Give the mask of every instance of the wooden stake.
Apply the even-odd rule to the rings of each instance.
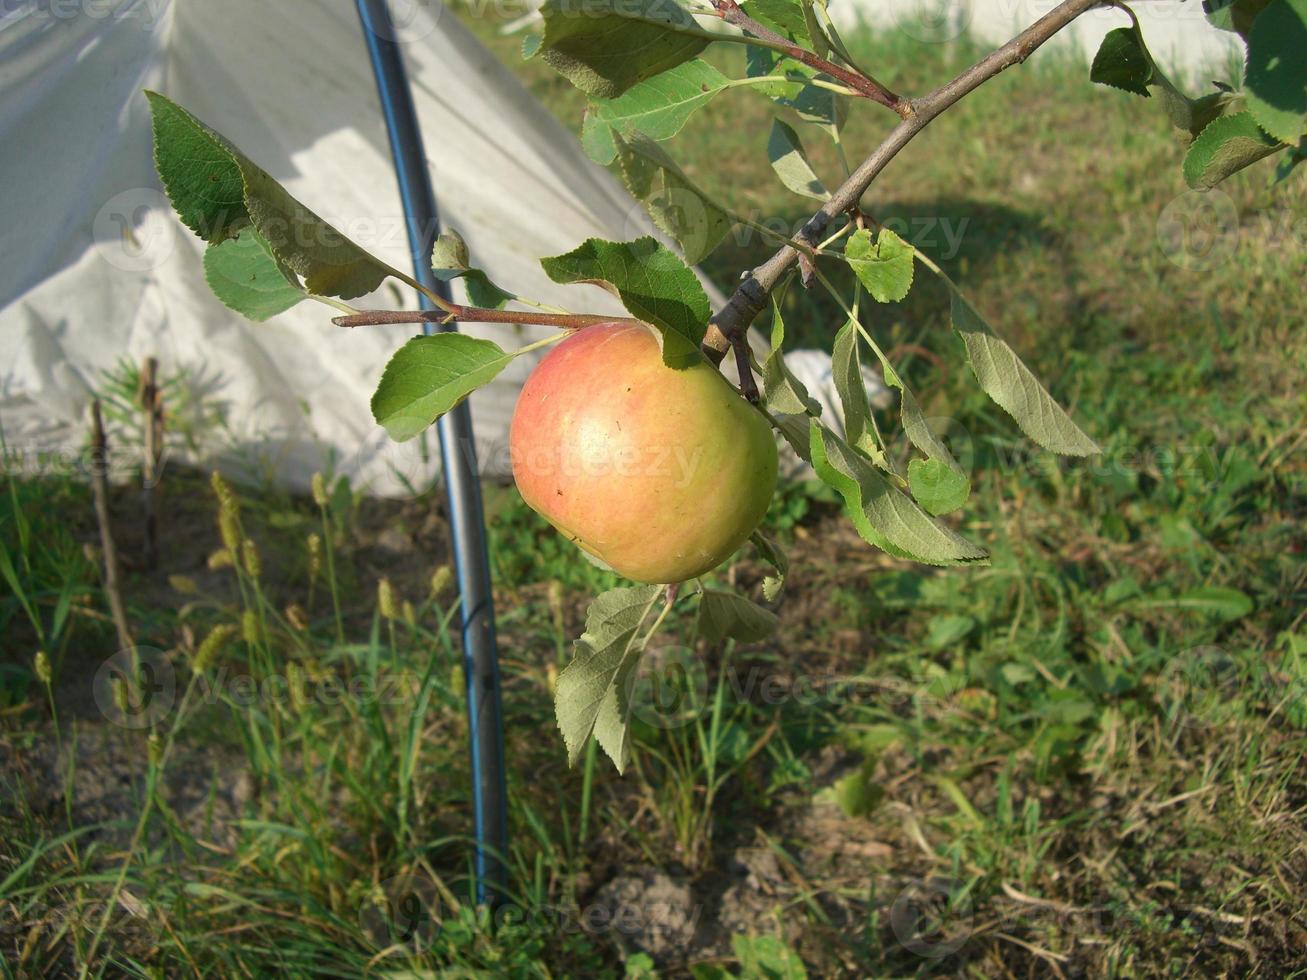
[[[144,458],[142,470],[142,493],[144,516],[144,546],[146,567],[152,571],[157,565],[158,522],[156,488],[161,476],[161,463],[163,428],[162,394],[157,382],[158,364],[156,357],[146,357],[141,374],[141,406],[144,411]]]
[[[91,480],[95,509],[100,532],[103,567],[103,582],[121,649],[126,651],[134,646],[128,626],[120,588],[118,560],[110,522],[107,475],[108,465],[107,442],[104,430],[100,402],[96,398],[92,403],[92,453]]]

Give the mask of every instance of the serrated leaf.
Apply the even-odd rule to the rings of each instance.
[[[965,345],[969,362],[982,388],[990,398],[1013,418],[1024,433],[1042,447],[1064,455],[1088,456],[1102,451],[1070,418],[1006,342],[993,333],[986,322],[958,292],[952,291],[951,314],[954,329]]]
[[[822,201],[829,200],[831,196],[813,170],[799,138],[791,126],[779,119],[774,119],[767,146],[768,157],[775,172],[785,186],[797,194]]]
[[[187,226],[212,244],[231,237],[251,222],[280,263],[301,278],[307,292],[349,299],[374,291],[395,270],[366,252],[286,192],[277,181],[241,153],[232,143],[159,93],[146,92],[152,110],[156,166],[174,208]]]
[[[858,444],[867,428],[871,412],[862,375],[857,345],[858,341],[857,326],[853,321],[848,321],[837,333],[834,339],[832,351],[832,378],[843,410],[845,438],[850,444]]]
[[[568,754],[569,765],[575,765],[588,738],[593,735],[621,773],[630,754],[627,741],[629,728],[629,680],[641,653],[637,640],[638,630],[661,591],[661,586],[612,589],[596,597],[587,611],[585,631],[575,644],[574,658],[559,674],[555,690],[555,714]]]
[[[811,457],[809,435],[809,422],[812,417],[806,414],[773,414],[772,419],[774,426],[790,446],[799,459],[811,464]]]
[[[838,142],[848,114],[847,98],[827,88],[806,83],[795,93],[778,96],[775,101],[779,104],[792,108],[803,121],[824,129],[834,142]],[[825,74],[802,70],[807,67],[800,65],[792,69],[787,67],[786,76],[797,74],[801,77],[805,75],[835,84],[836,80]]]
[[[155,165],[169,199],[182,222],[198,236],[209,243],[218,243],[233,235],[250,220],[245,203],[245,186],[240,170],[226,142],[184,109],[159,94],[146,91],[151,110]]]
[[[845,512],[864,540],[894,556],[937,565],[953,565],[985,560],[986,552],[932,519],[918,504],[894,487],[884,475],[843,440],[815,420],[810,420],[811,463],[819,478],[838,492],[844,500]]]
[[[659,329],[663,338],[663,359],[670,367],[683,368],[700,361],[699,349],[711,311],[707,296],[693,271],[678,257],[650,236],[619,244],[592,237],[570,253],[540,260],[544,270],[553,281],[561,283],[596,281],[607,283],[614,287],[626,308],[636,317]]]
[[[729,637],[743,643],[758,642],[771,636],[779,626],[779,621],[775,614],[754,603],[745,597],[729,591],[706,589],[701,594],[697,622],[697,633],[710,643],[720,643]]]
[[[248,227],[235,237],[209,246],[204,253],[203,262],[206,280],[213,294],[229,308],[255,322],[262,322],[292,307],[307,297],[294,276],[277,263],[267,244],[253,228]]]
[[[857,278],[877,302],[900,302],[909,292],[913,280],[914,254],[912,247],[891,230],[881,229],[874,243],[869,230],[861,228],[851,236],[845,246],[845,255]]]
[[[956,511],[964,505],[970,494],[970,483],[965,474],[947,465],[942,459],[929,458],[925,460],[913,459],[908,463],[908,478],[912,496],[931,515],[938,516]]]
[[[747,0],[742,6],[748,15],[762,24],[791,39],[803,47],[809,47],[812,42],[803,6],[798,0]]]
[[[1246,106],[1260,127],[1280,142],[1296,144],[1307,130],[1304,125],[1307,120],[1307,0],[1272,0],[1256,18],[1248,35],[1248,54],[1245,73]]]
[[[1105,37],[1091,67],[1091,80],[1146,97],[1157,95],[1173,126],[1193,138],[1209,123],[1227,110],[1234,100],[1228,93],[1218,92],[1194,100],[1181,92],[1159,68],[1149,52],[1137,26],[1114,29]]]
[[[1119,28],[1109,31],[1103,39],[1091,65],[1090,78],[1093,82],[1118,88],[1148,98],[1150,94],[1147,86],[1153,79],[1153,63],[1136,28],[1132,27]]]
[[[582,142],[591,158],[602,165],[610,164],[617,155],[617,146],[612,137],[613,130],[625,137],[637,131],[654,141],[668,140],[680,131],[692,115],[730,84],[730,80],[705,61],[694,59],[653,77],[629,89],[617,99],[592,104],[587,111],[583,125]]]
[[[914,395],[901,378],[880,347],[868,336],[868,343],[879,360],[885,382],[900,392],[900,416],[904,431],[913,447],[926,454],[928,459],[952,472],[950,485],[955,488],[962,488],[962,496],[956,505],[945,510],[933,509],[927,505],[927,510],[937,516],[960,507],[969,495],[970,485],[969,480],[949,450],[931,429]],[[924,482],[914,485],[909,474],[909,484],[915,498],[917,486],[925,487]],[[862,445],[855,438],[855,445]],[[942,502],[935,498],[935,504]],[[909,470],[913,467],[910,461]],[[917,498],[925,506],[925,502]]]
[[[784,325],[778,302],[773,299],[773,317],[770,352],[763,366],[763,406],[770,413],[777,415],[821,415],[821,406],[810,397],[805,387],[788,369],[784,363],[782,349],[784,334]],[[807,435],[805,422],[801,436],[806,451]]]
[[[456,231],[450,230],[442,233],[434,244],[431,257],[431,265],[436,276],[443,281],[449,281],[462,275],[471,269],[469,250],[462,236]]]
[[[438,279],[447,282],[462,278],[470,302],[475,306],[485,308],[502,308],[513,296],[495,285],[481,269],[472,266],[468,249],[464,240],[456,231],[451,230],[441,234],[434,245],[431,258],[432,269]]]
[[[453,332],[414,337],[396,352],[388,363],[371,401],[374,418],[397,442],[413,438],[462,401],[474,390],[497,376],[516,356],[516,352],[506,352],[492,342]]]
[[[769,602],[774,602],[781,593],[789,567],[788,557],[782,549],[759,531],[754,531],[750,538],[759,554],[760,559],[772,566],[776,574],[765,578],[763,584],[764,598]]]
[[[688,61],[705,48],[712,38],[681,6],[659,0],[546,0],[540,9],[546,27],[540,45],[535,51],[583,92],[598,98],[613,99],[640,82]]]
[[[730,214],[693,183],[657,145],[642,134],[633,133],[627,139],[613,131],[612,136],[616,147],[619,176],[628,190],[644,207],[657,227],[676,241],[690,264],[696,264],[713,251],[729,231],[734,222]]]
[[[1211,122],[1192,143],[1184,159],[1183,174],[1189,186],[1199,189],[1210,189],[1232,174],[1279,150],[1282,146],[1260,128],[1250,112],[1246,111],[1235,115],[1221,117]]]

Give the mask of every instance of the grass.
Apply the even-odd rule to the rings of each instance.
[[[637,725],[633,768],[619,778],[604,761],[567,769],[548,693],[595,591],[614,585],[503,488],[488,496],[505,682],[514,906],[494,921],[470,903],[465,720],[440,497],[432,492],[389,503],[358,498],[343,481],[327,480],[317,501],[259,482],[216,496],[204,477],[170,467],[162,490],[170,540],[160,569],[127,568],[131,628],[175,693],[150,729],[111,725],[113,686],[91,682],[115,646],[94,561],[95,528],[86,486],[63,467],[39,479],[10,466],[0,507],[5,580],[0,698],[0,937],[7,976],[75,974],[87,960],[91,975],[392,975],[422,969],[502,976],[797,975],[799,959],[810,975],[1302,975],[1307,950],[1307,657],[1303,434],[1302,176],[1269,190],[1266,165],[1225,184],[1224,261],[1196,270],[1178,262],[1158,216],[1193,205],[1179,177],[1179,149],[1150,103],[1086,83],[1084,65],[1049,51],[983,89],[930,128],[886,171],[867,203],[943,264],[1106,450],[1100,459],[1065,462],[1034,451],[976,390],[948,333],[944,294],[923,278],[906,302],[873,309],[868,320],[972,474],[975,491],[961,530],[993,551],[990,567],[944,572],[894,562],[858,541],[829,494],[805,482],[784,487],[766,523],[793,559],[776,641],[722,649],[691,640],[688,616],[672,616],[661,651],[686,700],[676,726]],[[794,226],[806,213],[765,166],[766,103],[731,91],[699,114],[671,151],[695,181],[756,219]],[[895,89],[918,92],[970,59],[973,49],[862,36],[855,53]],[[839,312],[819,291],[789,290],[785,318],[800,345],[829,344]],[[522,78],[575,131],[582,102],[562,80],[530,62]],[[706,264],[722,286],[769,253],[765,241],[741,235]],[[871,109],[853,115],[844,138],[852,156],[871,146],[887,120]],[[125,556],[138,554],[135,493],[123,487],[113,502]],[[765,571],[745,554],[721,574],[739,589],[754,590]],[[832,181],[840,168],[832,150],[808,133],[815,166]],[[517,44],[476,21],[476,32],[509,61]],[[48,687],[33,665],[39,647],[53,664]]]

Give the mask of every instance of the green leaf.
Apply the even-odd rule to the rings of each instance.
[[[953,328],[965,345],[969,362],[982,388],[991,399],[1009,414],[1028,437],[1047,450],[1066,455],[1086,456],[1101,452],[1100,448],[1075,424],[1006,342],[994,334],[988,325],[960,293],[954,289],[951,300]]]
[[[1218,92],[1196,99],[1190,98],[1180,91],[1158,67],[1152,58],[1137,27],[1114,29],[1105,37],[1091,68],[1091,80],[1122,89],[1147,98],[1157,94],[1173,126],[1192,137],[1196,136],[1208,123],[1228,110],[1237,100],[1228,93]]]
[[[833,342],[832,365],[832,377],[843,410],[845,438],[851,445],[857,445],[867,430],[871,412],[867,397],[857,348],[858,340],[857,325],[849,320],[837,333]]]
[[[1153,79],[1153,64],[1136,27],[1119,28],[1109,31],[1102,41],[1091,66],[1090,78],[1093,82],[1114,87],[1145,97],[1150,97],[1148,86]]]
[[[514,296],[495,285],[481,269],[471,266],[469,253],[465,242],[457,232],[451,230],[441,234],[434,245],[431,259],[433,271],[437,278],[446,282],[462,277],[470,302],[475,306],[485,308],[502,308]]]
[[[815,420],[810,420],[810,444],[812,465],[819,478],[837,491],[844,500],[846,513],[864,540],[894,556],[937,565],[955,565],[983,560],[987,557],[984,551],[929,517],[918,504],[895,488],[883,474],[845,442]]]
[[[969,480],[948,449],[930,427],[914,395],[903,381],[878,344],[868,334],[865,338],[879,360],[885,382],[900,392],[900,415],[904,430],[911,444],[926,455],[930,461],[951,471],[950,486],[954,490],[949,502],[961,491],[962,497],[955,505],[946,509],[932,509],[943,506],[946,501],[928,488],[931,484],[920,480],[914,484],[911,478],[912,462],[909,463],[909,485],[916,498],[916,489],[924,489],[931,497],[932,505],[925,508],[936,516],[956,509],[964,503],[970,491]],[[865,449],[868,440],[852,439],[854,443]],[[924,472],[932,473],[933,467]],[[882,459],[874,459],[880,465]]]
[[[775,602],[783,589],[785,577],[788,573],[789,563],[787,555],[775,543],[758,531],[754,531],[750,538],[762,560],[772,566],[777,574],[765,578],[763,584],[763,594],[767,602]]]
[[[778,302],[773,297],[773,318],[770,352],[763,366],[763,407],[773,415],[819,416],[821,412],[821,406],[810,397],[805,387],[784,365],[782,349],[784,334],[784,325]],[[806,455],[807,439],[807,426],[803,422],[799,434]]]
[[[606,283],[614,287],[625,306],[633,315],[659,329],[663,338],[663,359],[670,367],[683,368],[700,361],[699,349],[711,311],[708,299],[695,274],[674,254],[651,237],[643,237],[632,242],[617,243],[591,238],[570,253],[540,260],[545,271],[554,282],[569,283],[585,281]]]
[[[1184,177],[1189,186],[1200,189],[1209,189],[1234,173],[1279,150],[1282,146],[1260,128],[1250,112],[1246,111],[1234,115],[1217,118],[1208,125],[1191,145],[1185,157],[1183,167]]]
[[[803,6],[798,0],[746,0],[743,6],[746,13],[760,23],[793,40],[802,47],[809,47],[812,40]]]
[[[734,222],[730,214],[693,183],[657,145],[642,134],[632,133],[628,139],[612,132],[617,154],[619,176],[628,190],[644,207],[656,225],[679,244],[688,263],[696,264],[713,251],[729,231]]]
[[[1246,103],[1257,123],[1280,142],[1295,144],[1304,135],[1307,118],[1307,0],[1272,0],[1256,18],[1248,37],[1248,52],[1245,75]]]
[[[602,165],[608,165],[617,156],[617,146],[612,137],[613,130],[625,137],[636,131],[655,141],[667,140],[676,135],[694,113],[730,84],[730,80],[705,61],[694,59],[653,77],[629,89],[617,99],[593,104],[587,110],[583,125],[582,142],[589,156]]]
[[[185,224],[212,245],[233,236],[251,222],[282,265],[303,279],[306,292],[349,299],[371,292],[397,271],[367,253],[287,193],[278,182],[242,154],[231,143],[161,94],[146,92],[152,110],[156,166],[172,204]]]
[[[890,229],[881,229],[874,244],[869,230],[861,229],[853,234],[845,245],[845,255],[858,279],[877,302],[899,302],[909,293],[913,277],[914,253],[912,248]]]
[[[233,236],[240,227],[250,222],[246,207],[244,179],[227,142],[179,106],[158,93],[146,91],[151,110],[155,165],[171,203],[184,224],[203,240],[214,244]]]
[[[689,13],[676,4],[653,0],[546,0],[540,9],[546,28],[539,48],[532,52],[542,54],[546,62],[588,95],[611,100],[640,82],[692,59],[713,39],[711,34],[699,27]]]
[[[848,114],[847,97],[823,87],[805,83],[796,93],[782,95],[774,100],[778,103],[793,109],[803,121],[824,129],[834,142],[838,142]],[[795,68],[786,67],[786,74],[820,79],[824,82],[836,83],[835,79],[823,73],[816,73],[805,66],[796,64]]]
[[[1247,40],[1256,18],[1271,0],[1204,0],[1203,7],[1209,22],[1220,29],[1236,33]]]
[[[768,142],[767,152],[772,168],[785,186],[797,194],[822,201],[829,200],[831,196],[813,170],[799,138],[793,129],[780,119],[774,119]]]
[[[741,976],[753,980],[807,980],[807,973],[801,957],[779,938],[766,935],[744,935],[738,933],[732,936],[733,951],[740,964]]]
[[[588,608],[585,631],[575,644],[574,658],[559,675],[555,690],[555,714],[568,753],[569,765],[575,765],[588,738],[593,734],[621,773],[629,756],[629,682],[642,650],[636,638],[640,627],[661,591],[661,586],[611,589],[597,597]]]
[[[868,816],[882,803],[886,795],[884,788],[875,781],[875,760],[867,760],[858,769],[836,781],[830,789],[828,798],[836,804],[847,817],[854,819]]]
[[[754,603],[745,597],[732,592],[705,588],[701,595],[697,621],[697,633],[710,643],[720,643],[728,637],[744,643],[761,641],[774,634],[780,622],[775,614]]]
[[[968,478],[960,470],[950,467],[942,459],[930,458],[925,460],[913,459],[908,463],[908,477],[912,495],[929,514],[937,516],[953,512],[962,507],[969,497],[970,487]]]
[[[255,322],[262,322],[292,307],[306,297],[296,278],[278,263],[264,240],[253,228],[248,227],[235,237],[209,246],[205,251],[203,261],[206,280],[213,294],[229,308]]]
[[[413,438],[462,401],[474,390],[497,376],[516,356],[516,352],[505,352],[494,343],[455,332],[413,337],[396,352],[387,365],[371,401],[373,416],[397,442]]]
[[[1168,608],[1205,614],[1223,622],[1229,622],[1242,618],[1254,610],[1254,602],[1247,594],[1234,588],[1215,586],[1208,586],[1188,591],[1178,596],[1161,596],[1137,601],[1131,604],[1137,608]]]

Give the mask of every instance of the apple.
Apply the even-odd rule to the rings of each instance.
[[[536,366],[520,393],[509,432],[513,476],[524,500],[568,538],[625,577],[646,583],[677,583],[701,575],[723,562],[745,541],[767,511],[777,477],[777,449],[769,424],[706,360],[679,371],[663,364],[659,332],[643,324],[612,322],[589,326],[564,339]]]

